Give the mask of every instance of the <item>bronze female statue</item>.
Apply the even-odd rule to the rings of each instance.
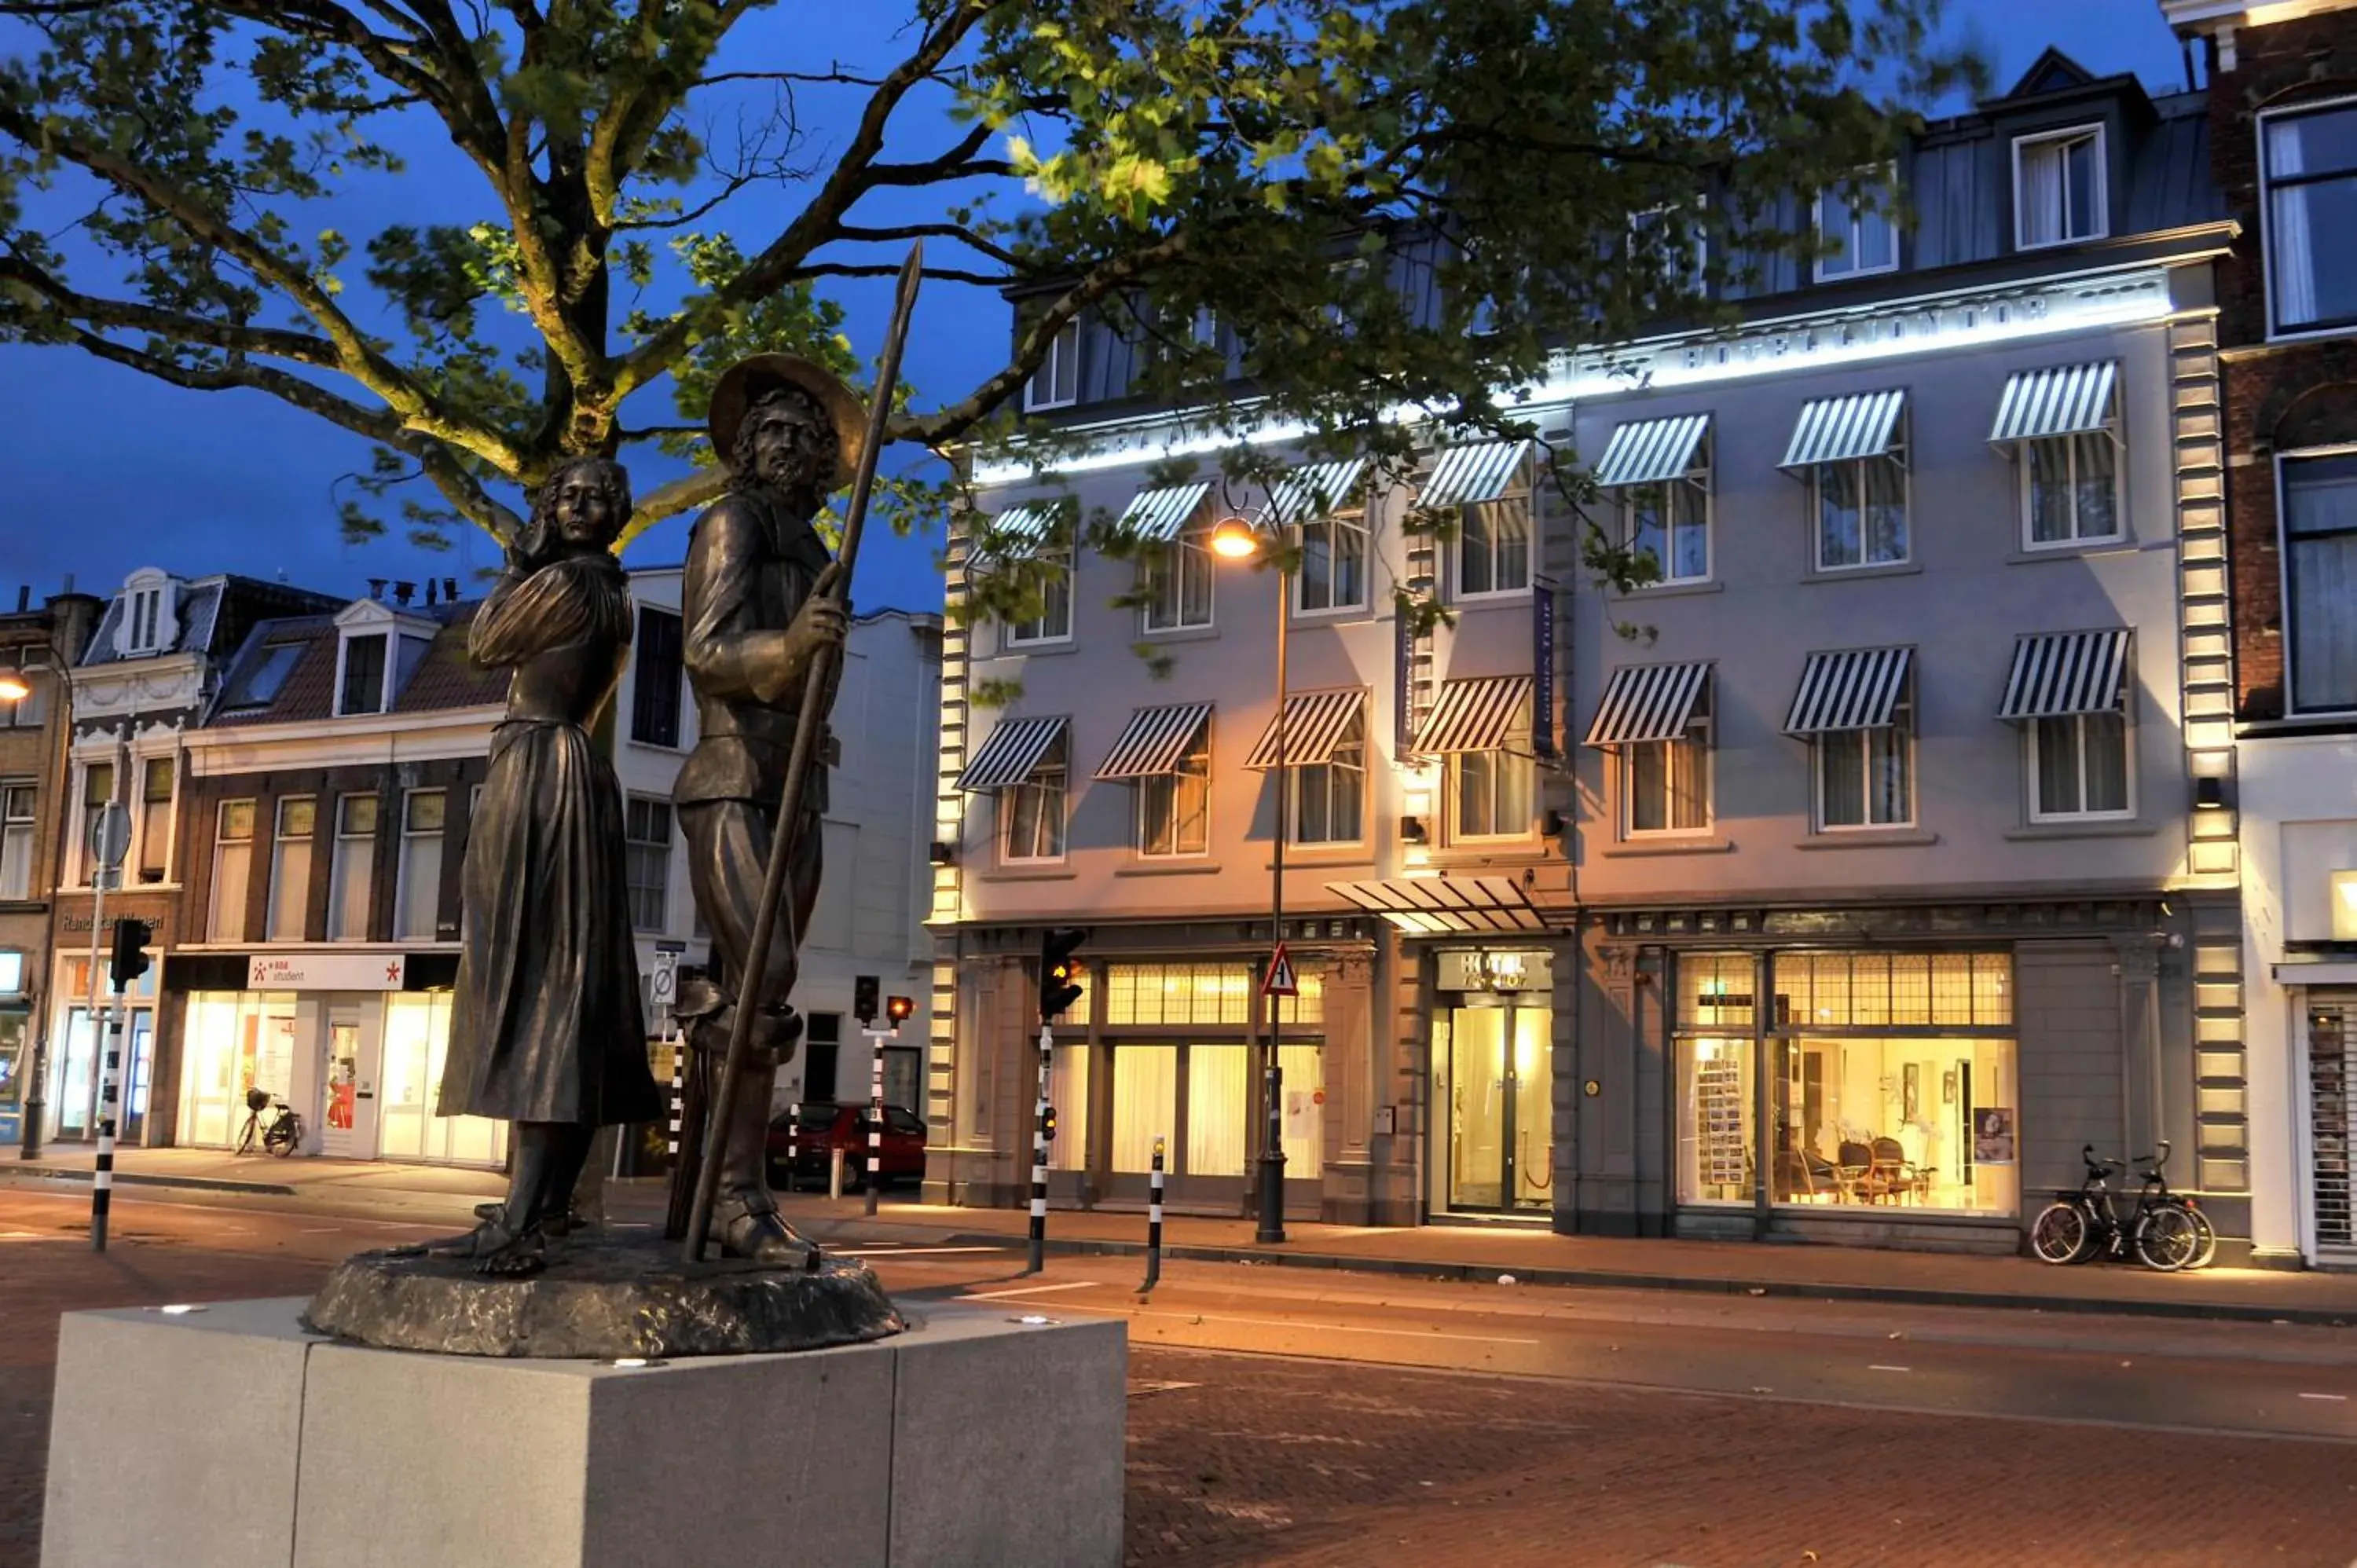
[[[514,1126],[510,1192],[474,1231],[436,1248],[493,1274],[531,1273],[544,1265],[545,1224],[564,1216],[597,1127],[655,1120],[663,1109],[648,1061],[627,892],[622,796],[613,768],[590,735],[613,695],[628,655],[633,620],[626,579],[611,551],[632,510],[627,471],[609,459],[588,457],[566,463],[536,491],[531,524],[469,630],[469,653],[479,666],[511,671],[506,716],[495,732],[486,781],[469,827],[463,876],[464,931],[438,1112],[505,1118]]]

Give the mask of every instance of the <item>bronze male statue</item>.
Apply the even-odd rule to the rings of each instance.
[[[770,952],[757,961],[750,951],[756,911],[775,834],[786,827],[776,819],[811,660],[846,634],[844,611],[826,596],[837,567],[812,523],[829,492],[851,479],[865,438],[866,413],[856,394],[823,368],[792,355],[761,355],[733,365],[716,384],[708,421],[716,453],[729,469],[728,490],[693,526],[683,583],[684,661],[697,702],[699,742],[679,775],[673,795],[688,844],[694,897],[713,945],[707,975],[682,984],[678,1009],[700,1079],[700,1103],[713,1105],[737,1007],[757,1008],[749,1055],[725,1127],[706,1128],[722,1158],[712,1230],[727,1255],[785,1264],[806,1262],[812,1249],[780,1219],[766,1176],[766,1135],[777,1069],[791,1058],[802,1025],[787,1002],[797,972],[797,950],[819,893],[825,787],[823,762],[802,795],[790,878]],[[748,994],[748,972],[759,973],[758,994]]]

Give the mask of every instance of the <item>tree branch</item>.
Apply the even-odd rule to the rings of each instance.
[[[66,322],[96,328],[119,328],[146,332],[161,338],[185,340],[234,354],[252,353],[332,371],[342,370],[341,360],[333,343],[316,335],[278,328],[253,327],[163,309],[135,302],[103,298],[78,293],[44,270],[14,255],[0,257],[0,282],[16,282],[43,297]]]
[[[927,184],[961,176],[968,172],[1011,172],[1009,166],[973,162],[973,155],[985,145],[994,131],[987,124],[975,124],[953,147],[934,158],[914,163],[877,163],[868,173],[869,183],[880,186],[909,186]]]
[[[806,263],[797,267],[786,275],[791,280],[828,277],[874,277],[897,276],[900,270],[899,265],[886,263]],[[929,267],[922,268],[922,276],[926,279],[948,283],[957,283],[994,289],[1004,287],[1009,280],[1003,274],[991,274],[958,269]]]

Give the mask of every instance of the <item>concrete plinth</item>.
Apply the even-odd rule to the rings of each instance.
[[[1029,1326],[988,1306],[941,1305],[912,1310],[909,1332],[877,1342],[785,1355],[707,1358],[629,1368],[601,1362],[500,1360],[359,1348],[305,1333],[295,1299],[223,1304],[176,1316],[145,1310],[67,1314],[61,1328],[41,1558],[43,1568],[108,1568],[149,1562],[189,1568],[291,1563],[296,1568],[571,1568],[678,1563],[1108,1567],[1121,1561],[1125,1369],[1125,1326],[1104,1320]]]

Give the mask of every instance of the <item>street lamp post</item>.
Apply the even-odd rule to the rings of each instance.
[[[1282,1076],[1280,1052],[1280,996],[1266,985],[1283,944],[1285,851],[1289,834],[1290,783],[1287,768],[1287,668],[1291,571],[1275,520],[1270,521],[1265,544],[1261,532],[1239,518],[1219,523],[1212,535],[1212,549],[1222,557],[1242,560],[1268,548],[1276,558],[1275,777],[1275,802],[1272,865],[1270,957],[1264,976],[1262,1001],[1265,1006],[1262,1071],[1265,1129],[1257,1163],[1256,1242],[1285,1242]]]

